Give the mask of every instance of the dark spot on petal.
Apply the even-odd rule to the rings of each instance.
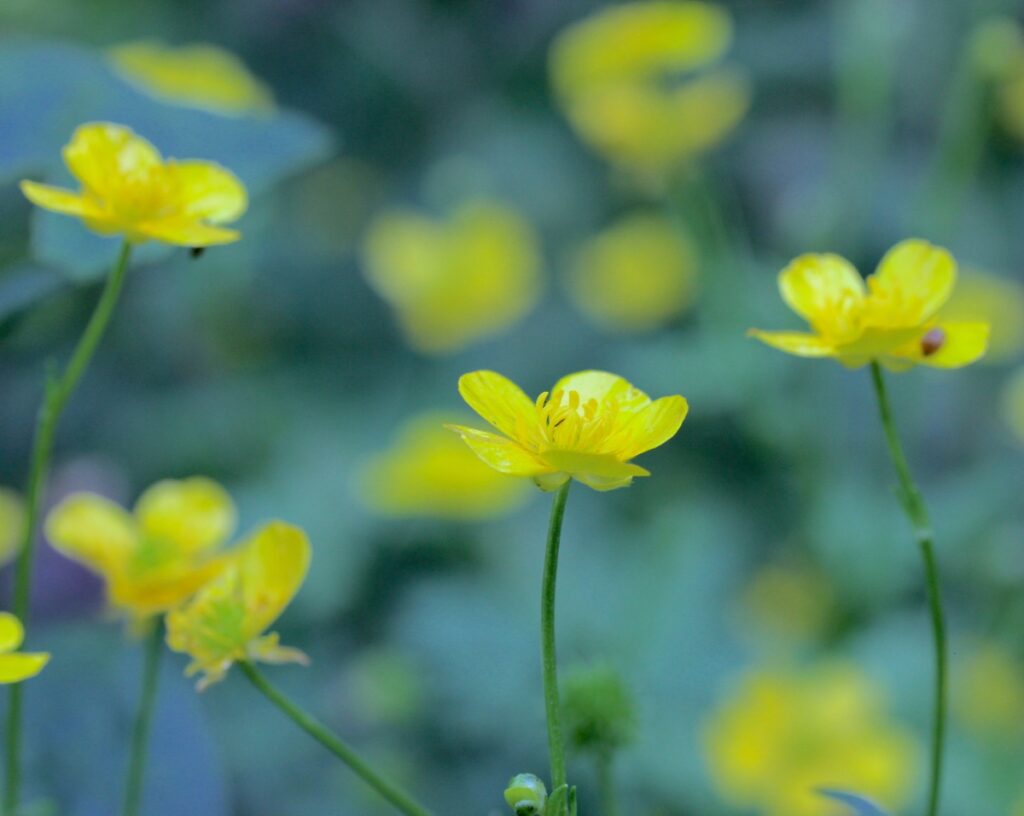
[[[945,343],[946,339],[946,332],[940,328],[936,328],[929,330],[920,340],[922,354],[926,357],[933,355],[941,349]]]

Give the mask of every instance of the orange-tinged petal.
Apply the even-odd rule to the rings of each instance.
[[[628,444],[617,454],[626,460],[658,447],[673,437],[679,430],[688,412],[687,399],[677,395],[657,399],[637,413],[624,430],[627,435]]]
[[[145,491],[136,503],[135,514],[143,534],[173,543],[182,556],[208,550],[225,541],[233,532],[236,520],[234,504],[226,491],[214,481],[199,476],[179,481],[173,480],[161,481]]]
[[[807,321],[817,332],[838,340],[851,339],[860,332],[860,312],[864,298],[865,289],[863,281],[854,267],[842,257],[834,254],[805,254],[795,259],[779,274],[779,292],[788,306]]]
[[[516,442],[498,435],[459,425],[446,425],[449,429],[459,434],[474,453],[485,463],[499,472],[517,476],[527,476],[532,477],[553,470]]]
[[[24,629],[22,624],[19,619],[10,613],[0,612],[0,654],[4,654],[12,652],[18,649],[22,644],[24,640]]]
[[[970,364],[981,358],[987,350],[990,328],[986,323],[949,321],[930,328],[919,338],[892,351],[890,356],[897,367],[904,361],[939,368],[959,368]]]
[[[785,331],[766,331],[750,329],[748,335],[770,346],[794,355],[806,357],[830,357],[835,356],[835,348],[833,344],[814,334]]]
[[[236,242],[241,238],[241,234],[235,230],[175,218],[165,220],[153,221],[137,225],[133,230],[129,239],[136,243],[149,239],[153,239],[180,246],[195,247],[202,247],[220,245]]]
[[[883,258],[876,272],[868,280],[870,295],[868,317],[872,325],[894,327],[920,326],[932,317],[950,297],[957,277],[957,265],[951,254],[946,250],[919,239],[909,239],[894,246]]]
[[[613,404],[621,411],[634,412],[647,407],[651,402],[649,397],[622,377],[608,372],[596,370],[589,370],[571,374],[564,377],[555,384],[552,393],[559,391],[574,391],[579,393],[581,405],[594,398],[600,404],[608,405]]]
[[[134,519],[121,507],[98,495],[82,493],[72,495],[63,501],[49,514],[46,524],[46,534],[53,546],[60,552],[109,578],[124,569],[135,551],[138,541],[138,534]]]
[[[524,426],[531,427],[537,425],[537,415],[535,405],[517,385],[505,377],[493,371],[482,370],[463,375],[459,380],[458,386],[460,395],[471,408],[487,422],[510,438],[517,438],[517,428]]]
[[[60,188],[25,180],[20,183],[20,188],[28,200],[37,206],[47,210],[72,216],[93,219],[102,219],[105,215],[104,211],[92,200],[84,195]]]
[[[221,166],[211,162],[201,161],[172,161],[167,162],[166,170],[177,186],[181,212],[188,216],[214,224],[230,223],[238,219],[247,210],[248,200],[246,188],[236,176]]]
[[[39,674],[50,660],[50,655],[41,653],[17,653],[0,655],[0,684],[18,683],[31,678]]]
[[[130,174],[145,173],[160,166],[162,160],[160,154],[152,144],[137,135],[130,128],[110,123],[90,123],[79,127],[63,151],[64,160],[69,169],[85,188],[98,198],[105,198],[111,190],[116,189],[119,179]]]

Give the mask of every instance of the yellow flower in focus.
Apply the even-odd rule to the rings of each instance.
[[[16,556],[20,545],[26,519],[24,504],[19,495],[9,490],[0,488],[0,566],[6,564]]]
[[[241,238],[237,231],[219,226],[237,220],[247,208],[247,190],[235,176],[215,163],[196,160],[164,160],[155,147],[126,127],[107,123],[90,123],[79,127],[63,151],[64,162],[82,187],[77,192],[25,180],[21,182],[21,190],[31,202],[47,210],[80,218],[88,228],[102,235],[121,235],[132,244],[153,240],[182,246],[199,247],[230,243]]]
[[[638,331],[656,328],[683,313],[692,303],[696,294],[697,272],[696,253],[678,226],[661,216],[645,214],[627,217],[590,240],[579,249],[568,277],[569,291],[578,306],[597,321],[615,329]]]
[[[139,499],[132,514],[99,495],[80,493],[66,498],[49,514],[46,524],[47,537],[57,550],[103,577],[110,603],[139,624],[180,604],[211,579],[224,564],[220,549],[234,531],[236,516],[232,500],[220,486],[206,478],[192,478],[180,481],[162,481],[149,488]]]
[[[308,570],[311,554],[308,539],[300,529],[281,522],[271,522],[258,530],[231,557],[225,568],[190,600],[167,615],[167,643],[172,650],[188,654],[193,659],[186,673],[190,676],[201,672],[200,690],[223,679],[233,663],[240,661],[307,664],[308,660],[302,652],[280,645],[277,633],[264,634],[289,604],[303,582]]]
[[[50,660],[50,655],[43,653],[24,653],[16,651],[24,642],[24,629],[20,621],[15,616],[5,612],[0,612],[0,684],[18,683],[38,675]]]
[[[601,371],[585,371],[566,376],[533,402],[515,383],[492,371],[478,371],[461,376],[458,389],[465,402],[502,435],[453,424],[448,428],[459,433],[476,455],[489,466],[502,473],[530,477],[544,490],[555,490],[572,477],[594,489],[604,491],[628,486],[634,477],[650,475],[648,471],[630,462],[633,458],[665,443],[677,433],[689,408],[682,396],[669,396],[653,401],[623,378]]]
[[[1010,379],[1004,388],[1002,400],[1003,415],[1007,424],[1020,441],[1024,442],[1024,369],[1020,369]]]
[[[660,173],[718,144],[734,129],[749,108],[750,90],[745,74],[727,67],[713,68],[700,75],[684,78],[686,73],[718,62],[730,44],[733,26],[726,10],[704,2],[634,2],[610,7],[571,26],[557,38],[550,52],[551,81],[559,102],[580,137],[608,159],[645,173]]]
[[[954,710],[963,724],[976,733],[985,736],[1019,737],[1024,731],[1024,665],[1005,649],[993,643],[982,644],[968,655],[964,663],[956,674],[958,682],[955,688]]]
[[[875,273],[865,282],[851,264],[840,256],[829,254],[807,254],[796,259],[779,274],[779,289],[786,304],[809,323],[813,333],[750,330],[750,335],[771,346],[802,357],[832,357],[848,367],[858,367],[874,360],[897,372],[918,364],[942,368],[958,368],[978,360],[986,351],[990,327],[984,322],[943,320],[938,314],[952,294],[957,274],[956,262],[946,250],[912,238],[895,246],[885,255]]]
[[[497,334],[514,324],[534,306],[540,290],[540,252],[533,228],[516,212],[498,203],[478,200],[462,206],[444,223],[411,212],[397,211],[381,214],[371,225],[364,246],[364,267],[369,284],[393,307],[410,345],[423,353],[438,354],[454,352],[482,338]]]
[[[453,419],[448,416],[428,414],[413,419],[401,432],[392,448],[375,456],[367,462],[361,475],[365,498],[373,508],[388,515],[405,516],[423,516],[457,519],[479,519],[499,515],[522,503],[528,483],[524,480],[500,473],[485,464],[460,440],[443,426]]]
[[[915,786],[916,750],[910,735],[886,716],[880,690],[861,672],[851,665],[825,664],[805,671],[759,670],[749,672],[733,695],[713,714],[706,727],[704,743],[708,763],[716,788],[732,806],[767,816],[846,816],[845,807],[827,802],[815,791],[821,787],[852,791],[871,798],[892,811],[902,806]]]
[[[940,310],[939,319],[960,322],[984,322],[990,324],[991,332],[984,360],[988,363],[1004,362],[1020,355],[1024,348],[1024,284],[1008,279],[972,270],[961,276],[947,304]]]
[[[215,45],[196,43],[174,48],[153,39],[122,44],[109,50],[109,56],[117,71],[126,79],[150,94],[166,101],[228,115],[271,111],[274,106],[273,96],[269,88],[254,76],[237,56]]]

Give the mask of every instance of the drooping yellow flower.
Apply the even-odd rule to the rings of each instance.
[[[192,659],[187,675],[204,674],[199,683],[200,690],[221,681],[235,662],[248,660],[272,663],[296,662],[304,665],[308,659],[300,651],[280,645],[277,633],[265,634],[266,629],[278,618],[298,591],[307,573],[311,554],[308,539],[300,529],[281,522],[271,522],[258,530],[233,554],[225,568],[190,600],[167,615],[167,643],[172,650],[188,654]]]
[[[733,38],[731,21],[726,10],[704,2],[654,0],[611,6],[571,26],[556,39],[550,55],[551,80],[558,100],[581,138],[610,160],[642,172],[660,172],[690,159],[720,142],[733,130],[749,108],[750,87],[744,73],[727,67],[712,68],[697,76],[685,77],[686,73],[719,62]]]
[[[404,427],[392,448],[375,456],[366,463],[361,474],[365,498],[373,508],[382,513],[399,516],[423,516],[457,519],[476,519],[492,517],[508,511],[521,503],[529,486],[527,481],[500,473],[485,464],[459,439],[443,426],[454,419],[448,415],[428,414],[417,417]]]
[[[147,490],[138,501],[132,514],[101,496],[86,493],[74,494],[63,501],[50,513],[46,525],[47,536],[56,549],[104,577],[110,603],[138,624],[185,601],[222,568],[224,558],[218,549],[227,542],[235,527],[236,513],[229,495],[216,483],[199,477],[178,481],[161,481]]]
[[[116,69],[122,76],[148,93],[166,101],[228,115],[235,115],[273,110],[273,96],[269,88],[254,76],[236,55],[212,44],[194,43],[174,48],[156,40],[143,40],[123,44],[110,49],[109,56]]]
[[[974,648],[954,676],[957,680],[954,689],[954,711],[965,726],[980,735],[1014,738],[1024,734],[1024,665],[1005,649],[994,643],[983,643]]]
[[[482,338],[502,332],[523,317],[535,304],[540,288],[540,255],[537,239],[530,224],[514,211],[496,202],[476,201],[462,206],[444,223],[411,212],[397,211],[381,214],[370,227],[364,246],[364,268],[369,283],[395,310],[408,341],[417,350],[432,354],[452,353]]]
[[[1009,427],[1020,441],[1024,442],[1024,367],[1013,375],[1004,388],[1002,399],[1003,417]]]
[[[50,660],[50,655],[45,653],[24,653],[16,651],[24,642],[24,629],[20,621],[15,616],[5,612],[0,612],[0,684],[17,683],[38,675]]]
[[[199,247],[235,242],[241,237],[237,231],[220,226],[237,220],[247,208],[247,193],[241,182],[223,167],[208,161],[164,159],[154,146],[124,126],[106,123],[90,123],[79,127],[63,151],[64,162],[82,187],[77,192],[29,181],[21,181],[21,190],[31,202],[47,210],[80,218],[92,230],[102,235],[121,235],[132,244],[153,240],[182,246]]]
[[[479,458],[499,472],[532,478],[544,490],[555,490],[571,477],[597,490],[605,491],[628,486],[634,477],[651,475],[630,460],[665,443],[677,433],[689,408],[683,396],[664,397],[654,401],[623,378],[603,371],[586,371],[568,375],[533,401],[512,381],[492,371],[477,371],[460,377],[459,392],[472,409],[501,433],[497,434],[459,425],[448,426],[459,434]]]
[[[886,716],[880,689],[856,667],[827,663],[804,671],[756,670],[748,674],[730,698],[712,716],[705,729],[705,753],[713,780],[722,797],[735,807],[765,816],[846,816],[844,807],[827,803],[815,791],[820,788],[848,790],[869,797],[889,809],[898,811],[915,787],[916,749],[909,734]]]
[[[960,278],[949,300],[939,313],[939,319],[960,322],[984,322],[989,324],[991,329],[988,347],[984,359],[987,364],[1005,362],[1019,356],[1024,350],[1024,285],[1019,282],[974,270],[967,270]]]
[[[24,505],[19,495],[9,490],[0,488],[0,567],[14,558],[19,548],[26,519]]]
[[[612,328],[634,331],[653,329],[680,315],[691,305],[696,294],[697,274],[696,254],[691,244],[676,225],[660,215],[643,214],[626,217],[580,247],[568,276],[569,292],[579,307],[598,322]]]
[[[989,334],[988,323],[939,319],[938,315],[954,289],[957,273],[956,260],[945,250],[913,238],[896,245],[883,258],[876,272],[865,282],[850,263],[836,254],[804,255],[794,260],[779,275],[779,289],[786,304],[809,323],[813,333],[751,330],[750,335],[771,346],[799,356],[835,358],[848,367],[859,367],[875,359],[892,370],[902,371],[916,364],[951,369],[973,363],[985,353]]]

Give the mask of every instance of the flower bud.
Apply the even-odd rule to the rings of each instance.
[[[505,800],[517,816],[543,816],[547,799],[547,791],[544,782],[532,773],[519,774],[512,778],[504,793]]]

